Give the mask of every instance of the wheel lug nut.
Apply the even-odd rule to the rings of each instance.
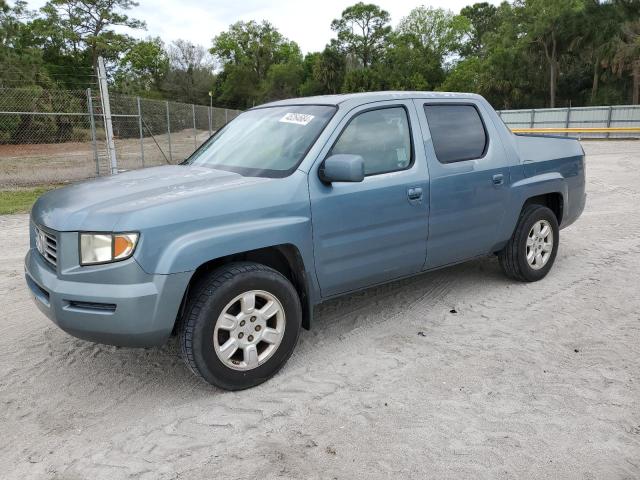
[[[249,335],[248,338],[249,341],[253,341],[254,337],[251,335]]]
[[[258,324],[255,328],[256,331],[260,331],[261,330],[261,326],[259,325]]]
[[[245,321],[243,320],[240,322],[240,326],[244,326],[245,325]]]
[[[241,332],[238,334],[238,338],[241,339],[243,338],[244,334],[245,333]]]
[[[253,315],[250,319],[251,322],[254,322],[256,319],[255,315],[254,317]]]

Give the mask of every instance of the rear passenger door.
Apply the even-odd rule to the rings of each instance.
[[[387,102],[377,102],[356,107],[343,118],[324,148],[309,175],[316,273],[324,298],[418,272],[422,269],[426,255],[428,216],[428,176],[416,111],[411,100]],[[365,177],[362,182],[325,184],[318,179],[317,169],[324,159],[333,154],[353,154],[362,156],[365,166]]]
[[[508,199],[509,166],[495,126],[487,115],[483,103],[474,101],[429,100],[415,100],[424,139],[425,152],[430,174],[430,207],[428,253],[425,268],[432,268],[458,262],[491,252],[497,243],[500,224],[503,220]]]

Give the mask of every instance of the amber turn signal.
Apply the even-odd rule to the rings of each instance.
[[[114,251],[113,256],[114,260],[123,259],[128,257],[134,250],[137,238],[137,234],[115,234],[114,237]]]

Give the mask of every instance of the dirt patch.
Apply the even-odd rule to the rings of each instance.
[[[110,167],[104,140],[97,140],[97,163],[92,142],[70,142],[54,144],[0,145],[0,188],[38,185],[82,180],[109,173]],[[169,163],[178,163],[186,158],[202,143],[209,137],[208,131],[194,131],[190,129],[171,133],[171,154],[169,154],[169,138],[167,134],[145,137],[142,142],[137,138],[115,138],[115,145],[119,169],[136,169],[144,166],[161,165]]]

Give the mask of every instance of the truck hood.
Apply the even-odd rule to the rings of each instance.
[[[272,179],[253,177],[244,177],[236,173],[203,167],[172,165],[126,172],[110,177],[105,177],[48,192],[39,198],[32,210],[32,218],[34,222],[58,231],[112,231],[120,218],[124,215],[129,215],[170,203],[175,203],[185,199],[258,184],[269,183]]]

